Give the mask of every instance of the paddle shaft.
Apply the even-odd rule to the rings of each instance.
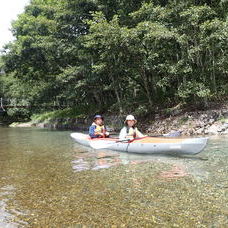
[[[95,149],[101,149],[108,148],[117,143],[125,142],[129,144],[136,140],[145,138],[146,137],[175,137],[175,135],[171,133],[171,134],[166,135],[162,135],[150,136],[138,137],[131,139],[125,139],[119,140],[112,142],[108,142],[108,143],[100,141],[91,141],[90,146]]]
[[[161,135],[153,135],[147,137],[175,137],[180,136],[181,132],[177,131],[164,135],[163,134]],[[113,133],[110,133],[110,135],[116,135],[118,134]],[[125,140],[122,140],[125,141],[126,140],[127,142],[127,140],[130,141],[132,140],[125,139]],[[134,139],[141,139],[137,137],[137,138]]]

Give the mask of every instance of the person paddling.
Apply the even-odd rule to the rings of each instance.
[[[109,132],[107,132],[106,127],[104,125],[104,118],[100,115],[95,115],[93,121],[93,122],[89,129],[89,136],[92,138],[104,138],[109,137]]]
[[[139,131],[135,125],[136,125],[137,121],[133,115],[128,115],[126,118],[125,123],[124,121],[125,125],[121,130],[119,135],[119,139],[122,140],[127,139],[131,139],[143,137],[145,136]]]

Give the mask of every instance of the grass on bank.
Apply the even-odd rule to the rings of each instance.
[[[217,120],[224,124],[227,123],[228,123],[228,118],[222,117]]]
[[[51,111],[46,112],[39,114],[33,114],[31,117],[31,119],[33,123],[50,122],[54,120],[60,119],[73,118],[82,118],[87,116],[86,114],[82,113],[82,111],[77,109],[71,108],[67,108],[67,109]]]

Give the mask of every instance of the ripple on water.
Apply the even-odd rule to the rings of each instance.
[[[18,227],[18,224],[12,222],[12,221],[14,218],[13,214],[9,213],[9,211],[7,209],[7,203],[9,199],[9,196],[13,194],[12,193],[14,189],[14,187],[10,185],[6,186],[5,186],[1,188],[0,189],[0,227],[9,228],[13,228]]]

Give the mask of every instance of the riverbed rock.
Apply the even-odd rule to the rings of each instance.
[[[203,135],[204,133],[204,128],[200,128],[194,132],[198,135]]]
[[[211,125],[215,122],[215,119],[210,119],[208,123],[208,124],[212,124]]]
[[[228,123],[224,123],[221,127],[220,131],[221,130],[220,132],[223,132],[227,130],[228,128]]]
[[[228,135],[228,129],[222,132],[221,131],[221,135]]]
[[[11,124],[10,123],[9,127],[22,127],[20,128],[28,127],[32,127],[33,126],[32,122],[22,123],[15,122]]]
[[[205,130],[205,134],[207,134],[218,135],[220,131],[221,127],[218,125],[212,125],[207,129]]]
[[[205,125],[204,121],[198,120],[197,120],[195,124],[196,127],[200,127],[201,128],[205,126]]]

